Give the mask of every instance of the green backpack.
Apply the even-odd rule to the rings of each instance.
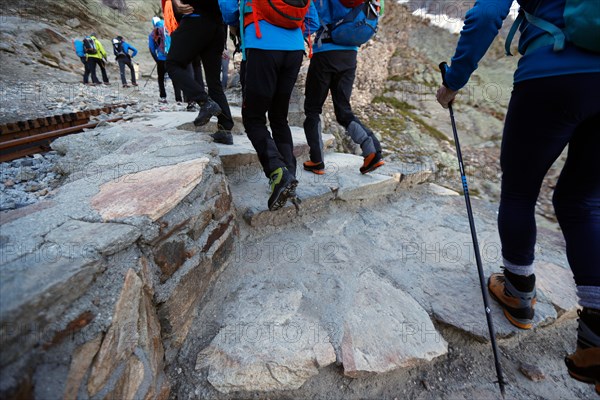
[[[553,24],[538,17],[526,11],[521,6],[518,16],[508,34],[505,46],[506,54],[511,55],[510,50],[510,46],[517,29],[526,20],[533,25],[547,32],[547,34],[540,36],[527,46],[526,52],[530,52],[542,46],[553,44],[553,51],[563,51],[566,40],[581,48],[594,52],[600,52],[600,0],[566,0],[563,16],[566,27],[562,30]],[[538,4],[538,8],[541,3],[542,0]]]

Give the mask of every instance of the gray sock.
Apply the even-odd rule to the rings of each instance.
[[[525,266],[517,265],[510,262],[504,258],[503,259],[503,263],[505,268],[512,273],[517,275],[528,276],[535,273],[534,268],[533,264],[532,264]]]
[[[579,304],[584,307],[600,310],[600,286],[581,286],[577,285],[577,294],[579,298]]]

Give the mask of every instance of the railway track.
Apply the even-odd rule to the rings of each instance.
[[[22,157],[50,150],[50,144],[54,139],[66,135],[79,132],[87,128],[93,128],[103,121],[90,122],[91,117],[105,113],[107,114],[118,108],[132,105],[132,103],[110,105],[95,109],[83,111],[50,116],[8,123],[0,125],[0,162],[10,161]],[[121,117],[104,120],[110,122],[119,121]]]

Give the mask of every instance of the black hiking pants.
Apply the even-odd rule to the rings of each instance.
[[[381,147],[373,132],[360,122],[352,111],[350,101],[354,81],[356,76],[357,58],[357,51],[347,50],[335,50],[315,53],[311,59],[306,80],[304,109],[306,118],[304,124],[304,128],[308,144],[310,148],[310,159],[314,162],[323,162],[323,154],[321,134],[320,117],[325,102],[329,93],[331,92],[336,121],[347,130],[352,122],[356,122],[360,127],[363,139],[359,144],[366,139],[372,141],[375,151],[381,152]],[[356,136],[351,135],[354,141]]]
[[[218,117],[218,124],[225,130],[231,130],[234,125],[229,106],[220,81],[221,57],[224,48],[225,26],[220,17],[216,17],[209,14],[204,14],[198,17],[182,17],[179,27],[171,34],[171,44],[167,59],[167,68],[169,75],[176,85],[182,89],[188,101],[195,101],[201,104],[208,100],[209,95],[220,107],[222,112]],[[208,90],[208,95],[188,71],[188,66],[199,55],[204,69]]]
[[[132,84],[136,84],[135,70],[130,57],[122,56],[117,58],[118,66],[119,64],[120,75],[121,81],[123,85],[127,85],[127,80],[125,76],[125,66],[127,66],[130,70],[131,76],[131,80]]]
[[[89,65],[84,55],[83,57],[80,57],[80,61],[81,61],[84,67],[83,82],[85,84],[87,84],[89,80],[89,73],[90,75]]]
[[[167,72],[166,64],[166,60],[156,60],[157,68],[158,82],[160,97],[165,99],[167,96],[165,86],[165,76]],[[178,102],[182,102],[182,97],[181,90],[177,86],[174,80],[170,79],[173,85],[175,99]]]
[[[291,131],[287,119],[290,99],[301,65],[304,54],[302,50],[292,51],[252,49],[246,49],[246,57],[242,112],[243,123],[247,135],[256,151],[264,172],[267,178],[275,169],[286,166],[291,174],[296,175],[296,159],[293,153],[293,143]],[[267,113],[270,125],[271,134],[267,128],[266,121]]]
[[[577,285],[590,286],[600,286],[600,104],[598,97],[600,86],[600,73],[589,73],[558,76],[528,80],[515,84],[507,112],[501,150],[502,184],[498,222],[503,256],[509,263],[519,266],[533,265],[536,238],[535,206],[543,179],[550,167],[568,144],[568,156],[555,187],[553,198],[555,212],[566,242],[567,257]]]
[[[96,67],[98,64],[98,59],[93,57],[89,57],[86,61],[86,66],[83,79],[84,83],[88,83],[89,75],[91,74],[92,83],[96,84],[100,83],[99,79],[97,78],[96,71]]]

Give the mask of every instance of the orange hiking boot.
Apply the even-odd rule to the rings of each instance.
[[[364,162],[362,167],[360,167],[360,173],[365,174],[371,172],[385,164],[385,162],[383,161],[381,153],[370,153],[364,158]]]
[[[323,162],[316,163],[309,160],[303,163],[304,170],[312,172],[318,175],[321,175],[325,174],[325,167]]]
[[[565,357],[565,362],[569,374],[572,378],[582,382],[594,384],[596,392],[600,395],[600,334],[593,331],[592,328],[600,329],[600,310],[595,310],[583,307],[583,310],[578,310],[579,320],[577,340],[577,349],[574,353]],[[596,323],[593,325],[594,319]]]
[[[505,276],[516,276],[505,270],[505,272],[492,274],[488,280],[488,290],[492,298],[499,303],[503,310],[504,314],[511,324],[521,329],[531,329],[533,325],[534,309],[536,301],[535,278],[533,274],[528,277],[519,277],[530,280],[523,286],[529,286],[530,290],[519,291],[512,282]]]

